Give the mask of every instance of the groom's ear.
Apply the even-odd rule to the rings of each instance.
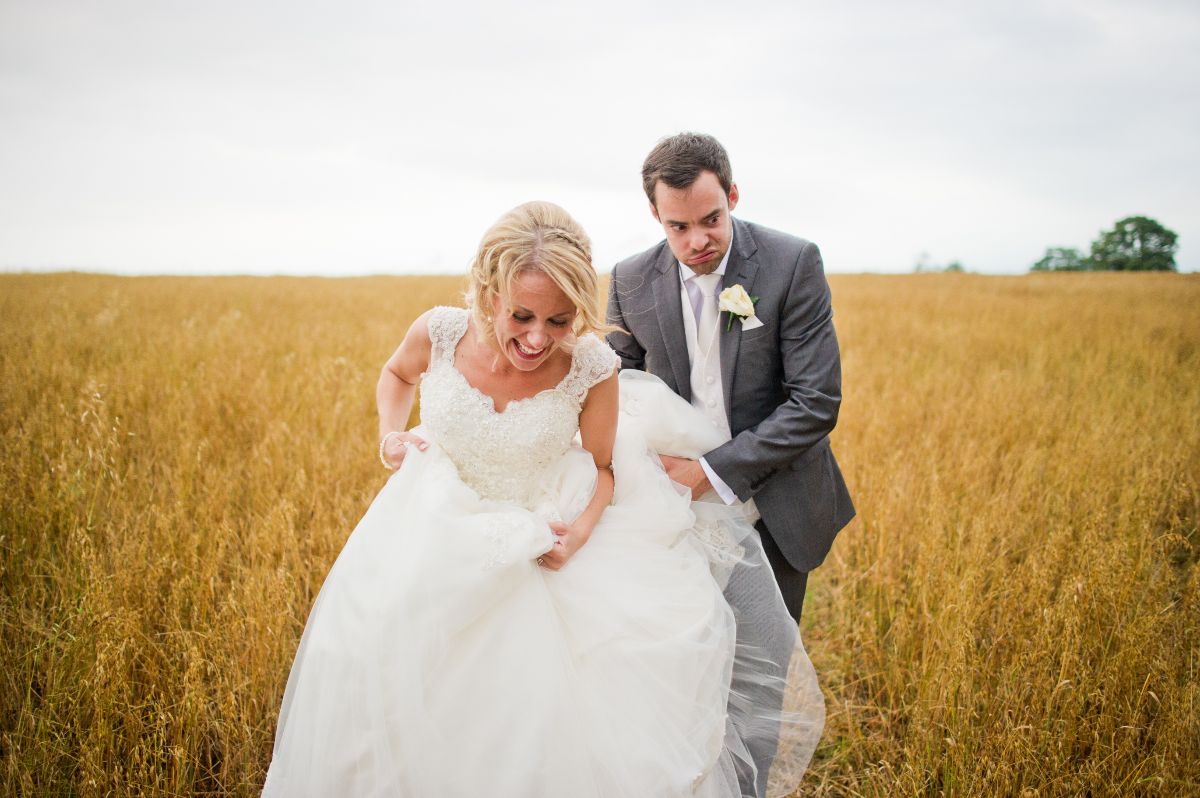
[[[737,204],[739,197],[738,189],[736,183],[731,183],[729,192],[727,196],[728,202],[728,208],[731,213],[733,211]]]
[[[652,200],[649,204],[650,210],[652,215],[657,222],[661,223],[660,217],[655,205]]]

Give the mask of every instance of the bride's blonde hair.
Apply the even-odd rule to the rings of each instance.
[[[577,310],[572,328],[576,336],[607,330],[599,307],[598,278],[592,263],[590,239],[579,224],[561,207],[545,201],[531,201],[523,204],[506,213],[484,234],[470,268],[466,302],[472,314],[480,341],[494,342],[495,333],[492,296],[506,297],[514,279],[524,271],[542,271],[561,289]]]

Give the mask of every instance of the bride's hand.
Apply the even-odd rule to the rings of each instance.
[[[428,443],[418,436],[409,432],[389,433],[382,450],[384,462],[393,470],[398,469],[403,462],[410,446],[414,446],[422,452],[428,447]]]
[[[587,541],[590,536],[590,530],[579,529],[561,522],[551,521],[549,525],[555,536],[555,542],[549,551],[539,557],[537,561],[540,566],[552,571],[558,571]]]

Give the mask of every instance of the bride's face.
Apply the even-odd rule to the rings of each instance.
[[[496,336],[500,350],[512,364],[521,371],[532,371],[544,364],[555,351],[571,338],[576,309],[569,299],[547,274],[536,271],[526,271],[518,274],[511,284],[508,295],[496,294],[493,298],[493,313]]]

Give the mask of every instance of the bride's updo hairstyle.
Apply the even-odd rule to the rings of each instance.
[[[483,236],[470,269],[466,303],[472,314],[480,340],[494,344],[495,333],[492,296],[498,294],[505,299],[515,278],[523,271],[540,271],[549,276],[577,309],[572,329],[576,336],[607,329],[599,307],[597,274],[592,264],[590,239],[579,224],[561,207],[545,201],[533,201],[518,206],[501,217]]]

